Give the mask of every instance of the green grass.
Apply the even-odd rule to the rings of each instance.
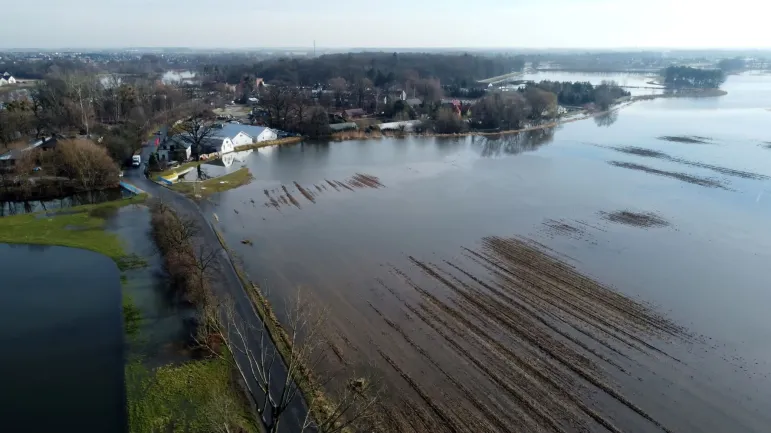
[[[141,203],[146,199],[147,195],[139,195],[131,198],[98,204],[81,206],[59,210],[51,213],[24,214],[0,218],[0,243],[52,245],[80,248],[97,252],[112,258],[121,269],[129,269],[144,265],[144,260],[136,256],[126,254],[118,235],[104,231],[106,219],[121,207]]]
[[[193,196],[197,194],[202,196],[206,196],[236,188],[249,183],[253,178],[247,167],[243,167],[238,170],[229,174],[200,182],[180,182],[172,185],[170,188],[181,193]]]
[[[128,338],[136,338],[139,333],[142,321],[141,313],[131,297],[124,292],[122,298],[122,308],[124,327],[124,332]]]
[[[177,167],[168,169],[160,172],[153,172],[153,177],[162,176],[167,176],[171,175],[175,173],[179,173],[188,168],[197,167],[202,164],[206,162],[212,160],[201,160],[197,161],[193,161],[181,164]]]
[[[129,433],[177,432],[182,433],[208,433],[221,430],[226,422],[231,432],[253,432],[257,430],[238,388],[238,384],[233,380],[231,364],[226,360],[217,358],[208,360],[191,361],[178,365],[167,365],[151,370],[142,364],[141,360],[131,360],[126,367],[127,400],[129,419]]]

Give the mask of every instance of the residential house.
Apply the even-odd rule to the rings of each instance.
[[[160,161],[185,161],[191,158],[192,152],[190,143],[184,140],[179,136],[175,136],[170,139],[165,140],[160,143],[157,149],[158,157]]]
[[[38,148],[49,140],[50,141],[56,141],[56,138],[43,138],[29,143],[26,147],[19,149],[14,149],[4,153],[0,155],[0,168],[5,169],[13,167],[16,163],[25,153]]]
[[[277,132],[268,127],[237,124],[222,124],[216,126],[211,135],[216,137],[227,138],[231,141],[234,147],[257,143],[277,139]]]
[[[56,137],[51,137],[47,139],[45,137],[42,141],[42,143],[38,146],[40,150],[45,151],[50,151],[55,150],[56,147],[58,143],[58,141]]]
[[[392,103],[398,100],[407,101],[407,95],[406,91],[402,90],[393,90],[388,92],[387,92],[383,98],[383,103],[385,104]]]
[[[218,136],[213,135],[205,138],[202,142],[202,153],[207,154],[216,153],[223,154],[234,151],[234,147],[233,143],[230,138],[226,137]]]
[[[16,84],[17,82],[17,81],[13,76],[9,76],[7,77],[3,77],[7,80],[8,84]]]
[[[0,77],[0,86],[8,85],[9,84],[8,80],[4,77]]]
[[[356,123],[352,122],[348,122],[346,123],[342,123],[330,124],[329,127],[331,131],[336,132],[353,130],[357,130],[358,129],[358,125]]]

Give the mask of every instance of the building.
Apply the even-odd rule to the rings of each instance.
[[[235,151],[233,143],[230,138],[226,137],[216,136],[211,136],[205,138],[202,142],[202,153],[206,154],[216,153],[223,154]]]
[[[45,143],[49,143],[53,142],[55,147],[56,139],[52,137],[53,138],[45,138],[34,141],[30,143],[25,147],[20,149],[14,149],[6,152],[0,155],[0,168],[7,169],[13,167],[16,163],[25,153],[38,148]]]
[[[409,98],[405,100],[405,102],[406,104],[413,108],[420,106],[422,104],[422,100],[418,98]]]
[[[385,104],[392,103],[398,100],[407,101],[407,95],[406,91],[402,90],[394,90],[388,92],[383,98],[383,103]]]
[[[157,149],[158,157],[160,161],[185,161],[191,158],[192,152],[190,143],[178,137],[172,137],[171,139],[165,140],[160,143]]]
[[[0,77],[0,86],[8,85],[9,83],[6,77]]]
[[[222,124],[216,126],[210,135],[214,137],[226,138],[230,139],[234,147],[252,144],[277,139],[277,132],[267,127],[238,124]]]
[[[330,124],[329,127],[331,131],[336,132],[347,131],[352,130],[356,130],[358,129],[358,125],[356,123],[352,122],[348,122],[346,123],[342,123]]]

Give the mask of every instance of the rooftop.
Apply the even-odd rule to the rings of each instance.
[[[268,128],[262,126],[258,126],[238,124],[222,124],[220,128],[214,128],[212,132],[212,137],[233,138],[241,132],[242,132],[253,138],[256,138]]]

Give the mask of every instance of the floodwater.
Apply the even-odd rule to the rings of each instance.
[[[114,188],[105,190],[79,193],[60,198],[47,200],[9,201],[0,201],[0,217],[21,214],[61,209],[88,204],[95,204],[118,199],[132,195],[131,193],[121,188]]]
[[[722,98],[664,99],[636,103],[610,115],[497,139],[480,137],[383,139],[260,149],[244,161],[256,179],[249,185],[215,196],[206,211],[217,214],[219,228],[253,280],[270,290],[270,297],[279,312],[298,287],[330,311],[331,358],[348,367],[364,364],[381,374],[388,385],[388,415],[421,421],[398,426],[403,431],[609,431],[766,432],[771,418],[766,409],[771,401],[771,326],[767,313],[771,300],[765,269],[771,258],[771,232],[766,228],[771,208],[771,76],[730,76]],[[608,303],[608,287],[636,301]]]
[[[131,355],[140,355],[148,365],[160,365],[170,362],[190,360],[190,354],[187,349],[190,337],[190,323],[195,314],[192,306],[180,303],[170,285],[165,274],[162,259],[151,237],[150,230],[151,211],[145,206],[138,205],[120,208],[107,221],[106,230],[119,236],[123,244],[126,254],[134,254],[146,260],[147,265],[141,268],[128,270],[122,273],[122,288],[124,295],[128,295],[141,313],[142,319],[138,337],[128,341],[127,352]]]
[[[621,86],[625,86],[628,91],[634,96],[659,94],[663,93],[663,88],[657,85],[648,83],[656,79],[655,73],[643,74],[645,73],[604,73],[556,71],[540,71],[533,73],[528,73],[512,78],[515,80],[536,81],[537,82],[546,80],[563,82],[567,81],[574,82],[589,82],[595,85],[599,85],[603,81],[614,81]]]
[[[0,343],[3,349],[0,358],[0,423],[2,431],[17,432],[64,431],[93,432],[119,432],[124,430],[125,422],[123,370],[123,337],[121,311],[121,292],[118,269],[112,260],[96,253],[70,248],[0,244],[0,273],[4,277],[0,289]]]

